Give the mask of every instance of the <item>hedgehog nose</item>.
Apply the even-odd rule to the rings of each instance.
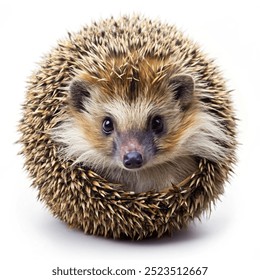
[[[143,163],[143,159],[141,154],[139,152],[133,151],[134,152],[130,152],[124,155],[123,162],[124,166],[129,169],[141,168],[139,167],[141,167]]]

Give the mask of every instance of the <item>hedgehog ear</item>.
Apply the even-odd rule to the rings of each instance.
[[[187,108],[188,108],[192,101],[193,97],[194,90],[194,86],[195,86],[193,78],[189,75],[183,74],[182,74],[174,76],[170,81],[170,83],[174,96],[174,100],[180,102],[180,105],[183,110]]]
[[[69,87],[69,92],[70,102],[72,106],[76,109],[80,111],[85,111],[84,102],[86,100],[90,98],[90,88],[88,84],[83,80],[78,78],[76,78],[72,80]]]

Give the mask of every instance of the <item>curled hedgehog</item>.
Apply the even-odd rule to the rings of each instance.
[[[166,193],[188,183],[199,174],[204,162],[209,168],[211,173],[216,171],[216,177],[209,184],[213,200],[223,192],[223,185],[229,174],[235,161],[235,119],[229,92],[226,88],[224,80],[212,60],[208,60],[195,43],[188,39],[173,26],[135,16],[116,19],[111,18],[85,27],[78,33],[70,34],[68,39],[60,42],[57,46],[42,63],[41,68],[32,76],[20,128],[22,134],[23,152],[27,160],[26,164],[30,172],[35,179],[35,184],[39,186],[40,178],[47,171],[46,166],[59,165],[60,179],[65,184],[70,180],[65,173],[74,174],[77,178],[83,171],[85,175],[79,179],[80,185],[91,189],[90,174],[97,174],[100,181],[115,192],[133,194],[146,193]],[[33,165],[38,167],[37,171],[32,171]],[[30,135],[34,140],[29,140]]]

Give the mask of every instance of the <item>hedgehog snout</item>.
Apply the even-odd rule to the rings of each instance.
[[[116,149],[118,152],[119,159],[124,168],[128,170],[141,168],[145,163],[145,148],[140,138],[141,137],[137,137],[138,133],[135,133],[130,132],[126,133],[122,133],[117,139]]]
[[[126,168],[129,169],[135,169],[140,168],[143,164],[143,159],[142,155],[138,152],[137,151],[133,151],[124,155],[123,159],[123,163]]]

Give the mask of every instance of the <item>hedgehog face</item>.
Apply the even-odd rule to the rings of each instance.
[[[113,75],[97,80],[85,73],[80,75],[72,80],[69,89],[69,103],[71,114],[75,121],[75,125],[81,131],[83,139],[86,143],[85,147],[92,151],[92,155],[86,151],[78,151],[77,155],[81,160],[92,167],[103,165],[103,166],[118,167],[130,171],[136,171],[144,169],[170,161],[180,151],[180,142],[187,129],[193,124],[195,111],[194,102],[194,80],[188,75],[168,75],[162,79],[158,78],[157,72],[140,69],[134,73],[123,75]]]
[[[226,157],[226,147],[230,137],[226,134],[220,119],[207,110],[200,98],[209,94],[201,87],[205,84],[195,82],[191,76],[184,73],[168,58],[144,57],[134,53],[127,55],[122,55],[106,57],[101,55],[99,63],[91,62],[91,66],[86,59],[86,65],[75,73],[75,77],[70,82],[68,93],[68,108],[65,119],[52,130],[52,139],[56,142],[62,144],[59,148],[64,157],[76,163],[80,163],[96,172],[105,179],[129,189],[140,191],[161,188],[179,183],[198,169],[197,158],[205,158],[216,163]]]

